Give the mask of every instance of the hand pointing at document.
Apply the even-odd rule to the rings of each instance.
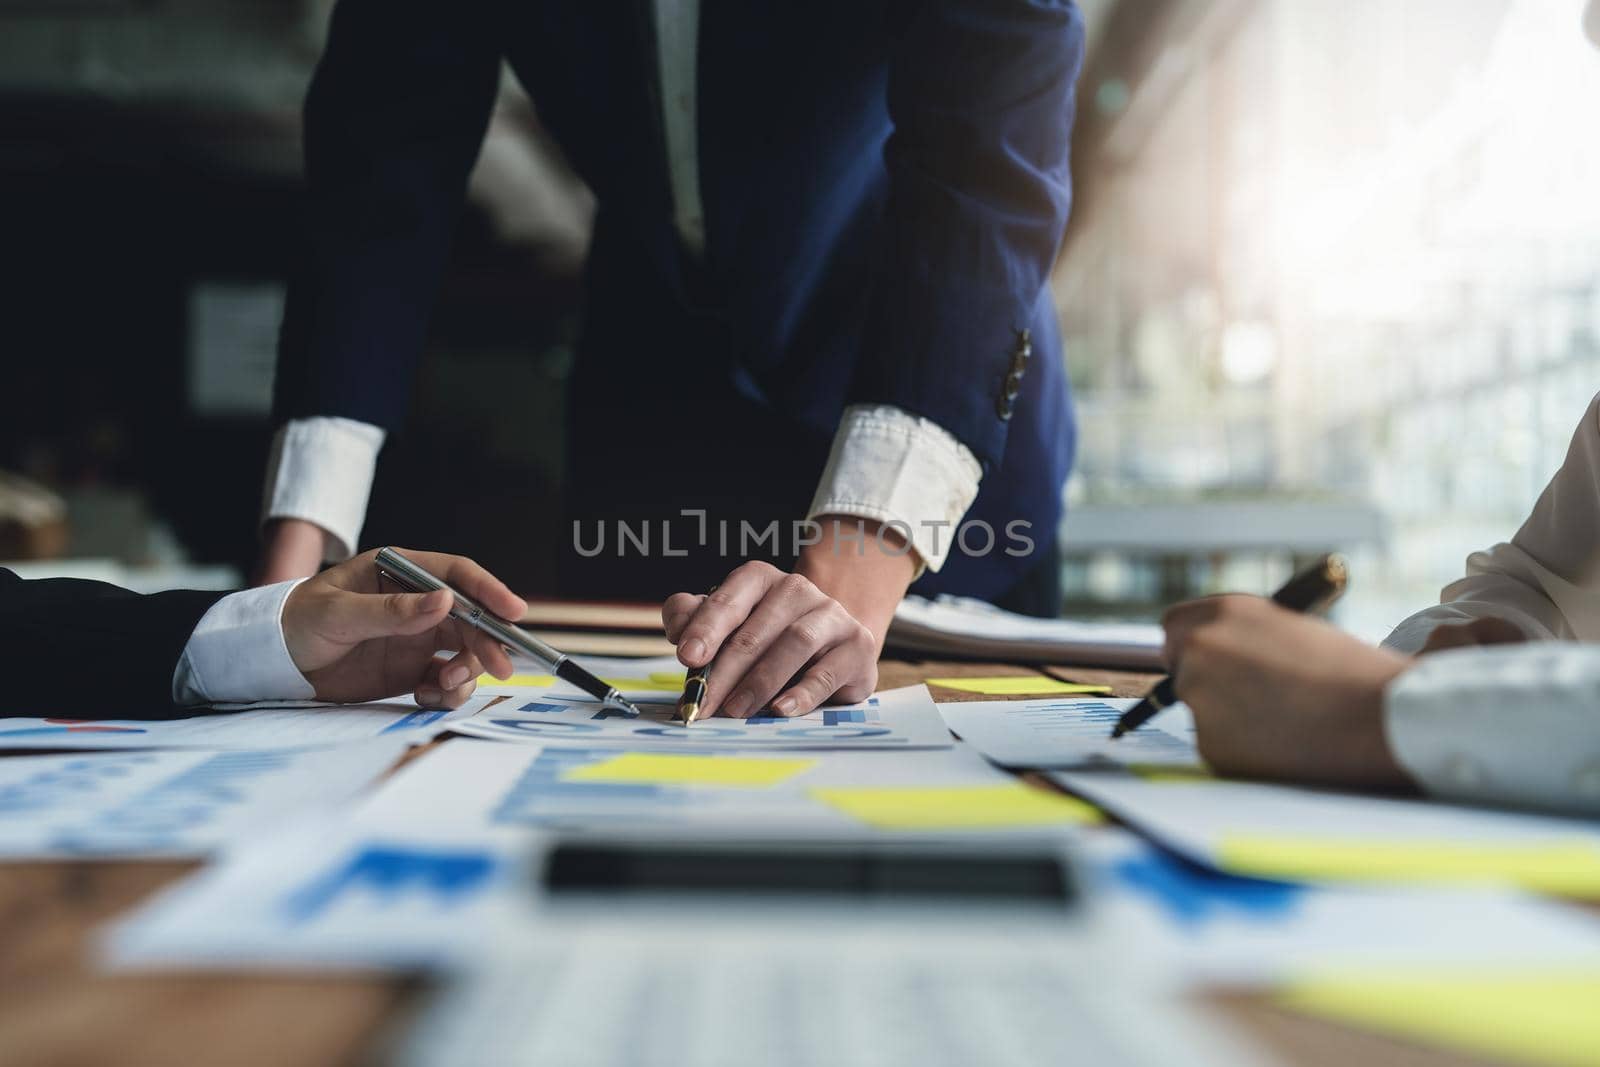
[[[826,702],[851,703],[866,699],[877,686],[877,660],[890,621],[914,574],[915,564],[902,544],[891,544],[892,552],[871,546],[879,532],[876,524],[867,524],[867,536],[840,545],[832,535],[806,547],[793,573],[760,561],[740,565],[709,595],[677,593],[665,602],[662,613],[667,636],[678,646],[678,658],[687,668],[713,664],[702,714],[744,718],[767,708],[784,717],[804,715]],[[837,536],[838,527],[827,521],[822,528]],[[852,530],[859,520],[845,519]],[[892,541],[892,531],[884,531],[886,541]]]

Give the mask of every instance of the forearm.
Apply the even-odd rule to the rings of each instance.
[[[471,170],[488,124],[499,80],[499,36],[492,6],[466,0],[444,5],[413,0],[340,0],[306,100],[304,119],[307,237],[300,262],[291,277],[280,343],[274,407],[279,420],[321,415],[342,416],[394,431],[403,420],[413,375]]]
[[[1076,79],[1083,53],[1083,22],[1071,4],[1015,0],[1003,4],[947,0],[915,6],[896,42],[886,95],[893,131],[883,151],[890,182],[876,258],[880,265],[864,325],[862,360],[850,395],[857,401],[889,404],[939,423],[970,450],[983,469],[993,470],[1004,458],[1014,398],[1037,382],[1021,383],[1020,330],[1041,330],[1052,313],[1045,285],[1062,239],[1071,198],[1068,161]]]
[[[912,548],[892,529],[870,519],[841,515],[821,515],[815,519],[823,531],[821,540],[803,549],[796,569],[826,594],[839,602],[851,616],[871,630],[881,650],[895,611],[917,572]]]
[[[1385,738],[1396,759],[1431,794],[1466,800],[1600,813],[1600,648],[1569,643],[1547,643],[1447,651],[1422,658],[1388,687],[1385,699]]]
[[[84,718],[156,719],[185,714],[174,702],[174,670],[198,621],[224,594],[209,592],[174,591],[141,596],[99,583],[57,581],[17,583],[7,587],[0,611],[0,643],[8,663],[14,664],[8,685],[0,688],[0,715],[37,717],[46,715]]]
[[[316,525],[323,534],[318,544],[277,545],[279,534],[269,530],[268,561],[285,552],[297,557],[305,556],[313,569],[325,561],[342,561],[355,553],[364,521],[378,455],[386,435],[379,427],[335,416],[291,420],[276,433],[266,471],[262,519],[265,525],[281,520],[299,520]],[[298,571],[280,578],[303,576],[310,571]],[[303,535],[291,528],[288,535],[303,540]]]

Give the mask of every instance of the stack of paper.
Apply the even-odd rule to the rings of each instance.
[[[1162,668],[1163,633],[1157,625],[1043,619],[1006,612],[984,601],[944,595],[934,600],[909,595],[897,609],[888,636],[888,647],[900,652],[939,657],[1027,663],[1098,665],[1155,671]]]

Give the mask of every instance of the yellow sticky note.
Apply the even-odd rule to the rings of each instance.
[[[573,770],[562,777],[564,781],[676,785],[706,785],[736,788],[768,788],[778,785],[815,765],[815,759],[777,759],[629,752]]]
[[[989,786],[818,788],[811,791],[817,799],[872,826],[882,829],[928,830],[1013,827],[1070,823],[1091,823],[1100,821],[1099,811],[1080,800],[1018,783]]]
[[[553,675],[545,674],[514,674],[508,678],[503,680],[488,674],[483,674],[478,679],[478,685],[485,686],[539,688],[546,688],[555,684],[556,680]]]
[[[684,676],[652,675],[647,677],[616,677],[602,678],[603,681],[621,691],[669,692],[674,693],[681,692],[684,686]]]
[[[1291,982],[1276,999],[1291,1009],[1405,1038],[1496,1059],[1558,1067],[1591,1067],[1600,1060],[1600,970],[1513,971],[1488,974],[1462,973],[1458,971],[1412,971],[1312,976]]]
[[[1230,872],[1287,880],[1343,880],[1510,883],[1532,890],[1575,897],[1600,898],[1600,845],[1587,839],[1548,839],[1524,842],[1460,842],[1433,840],[1389,840],[1262,836],[1233,834],[1224,836],[1217,847],[1217,865]]]
[[[968,677],[927,679],[928,684],[965,692],[988,695],[1082,695],[1086,694],[1103,695],[1112,692],[1110,686],[1067,683],[1057,679],[1040,676],[1005,676],[1001,677]]]

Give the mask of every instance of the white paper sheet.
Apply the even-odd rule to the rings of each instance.
[[[617,749],[551,749],[454,738],[396,771],[335,826],[313,825],[253,844],[164,894],[116,927],[110,940],[113,960],[128,966],[293,966],[309,964],[360,968],[452,966],[472,959],[528,923],[532,888],[521,872],[543,831],[691,827],[697,831],[840,836],[878,832],[812,797],[809,789],[830,786],[987,786],[1014,781],[965,748],[900,754],[829,752],[790,754],[786,760],[808,765],[766,789],[741,789],[704,786],[568,781],[571,772],[626,754]],[[742,762],[780,760],[777,755],[709,752],[710,758]],[[1059,834],[1061,826],[1029,826],[1022,832]]]
[[[1166,984],[1134,980],[1119,972],[1119,949],[1049,928],[997,926],[970,909],[949,909],[905,919],[892,915],[835,913],[818,923],[791,912],[710,923],[656,913],[613,922],[565,924],[534,944],[501,946],[491,963],[447,987],[393,1050],[399,1067],[478,1067],[483,1064],[557,1064],[573,1067],[667,1067],[774,1064],[796,1067],[1128,1067],[1132,1065],[1257,1067],[1264,1062]]]
[[[414,744],[428,740],[487,706],[495,697],[490,694],[476,694],[461,707],[450,711],[421,709],[411,700],[355,705],[323,705],[299,708],[276,708],[207,714],[172,720],[145,720],[38,718],[0,718],[0,750],[56,750],[192,748],[215,749],[293,749],[347,744],[382,736],[404,739]],[[115,694],[107,694],[107,709],[115,707]]]
[[[948,748],[954,743],[924,685],[883,691],[859,704],[821,709],[801,718],[786,718],[764,715],[738,720],[718,716],[684,727],[670,705],[647,705],[638,719],[594,703],[543,696],[503,703],[473,719],[451,723],[455,732],[494,740],[582,747],[614,746],[659,750],[722,748],[743,750]]]
[[[459,828],[473,832],[522,834],[531,829],[570,831],[622,828],[722,827],[729,830],[837,834],[874,832],[870,826],[814,797],[812,789],[898,786],[953,787],[1008,785],[1017,779],[992,767],[964,745],[942,750],[919,750],[892,757],[880,752],[812,752],[777,755],[698,749],[672,753],[743,762],[758,760],[806,764],[780,781],[754,788],[713,784],[706,781],[646,781],[584,780],[584,771],[617,759],[619,749],[504,745],[466,738],[453,740],[407,765],[365,800],[356,816],[363,824],[394,831],[410,827]]]
[[[1591,878],[1600,860],[1600,825],[1588,820],[1467,807],[1425,800],[1383,797],[1282,785],[1222,780],[1200,775],[1146,776],[1115,770],[1088,772],[1052,772],[1050,777],[1073,793],[1083,796],[1192,861],[1225,870],[1237,865],[1228,859],[1247,847],[1254,857],[1274,848],[1301,850],[1308,846],[1331,848],[1335,855],[1349,855],[1362,848],[1402,845],[1407,851],[1459,848],[1478,850],[1544,848],[1562,850],[1555,863],[1572,862],[1565,849],[1581,850],[1576,859]],[[1437,877],[1412,872],[1403,876],[1414,882],[1459,881],[1468,876],[1446,870]],[[1486,876],[1485,881],[1516,880]],[[1358,868],[1348,877],[1361,878]]]
[[[138,969],[217,967],[283,968],[402,969],[460,966],[484,955],[498,937],[527,928],[530,902],[523,864],[531,838],[487,840],[467,832],[413,829],[390,836],[354,822],[335,825],[305,819],[286,831],[258,839],[163,893],[105,931],[101,946],[105,963]]]
[[[1105,827],[1077,842],[1097,915],[1108,937],[1152,969],[1187,981],[1238,984],[1270,983],[1309,967],[1469,966],[1600,966],[1600,919],[1575,908],[1504,890],[1341,886],[1315,887],[1231,876],[1190,864],[1128,832]]]
[[[1113,742],[1108,734],[1120,715],[1138,702],[1130,699],[1074,699],[1052,698],[1011,701],[946,703],[938,709],[951,730],[997,764],[1017,768],[1079,768],[1136,765],[1198,767],[1201,763],[1195,744],[1192,716],[1185,705],[1171,707],[1137,730]]]
[[[248,838],[253,831],[314,811],[331,811],[372,783],[406,751],[406,741],[380,739],[324,750],[155,751],[8,757],[0,760],[0,858],[13,859],[201,855]]]

